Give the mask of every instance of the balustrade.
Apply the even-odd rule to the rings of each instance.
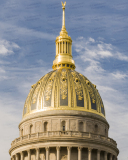
[[[64,131],[66,132],[60,131],[46,131],[48,132],[43,132],[35,133],[23,136],[14,140],[11,145],[13,146],[14,145],[17,143],[19,143],[24,140],[31,139],[35,137],[35,138],[50,137],[48,136],[53,137],[61,137],[59,136],[63,137],[61,136],[66,137],[72,137],[70,136],[75,137],[88,138],[99,139],[103,141],[108,141],[108,143],[111,143],[116,146],[117,145],[115,141],[112,139],[108,138],[104,136],[98,135],[92,134],[94,133],[82,132],[83,133],[76,131]]]

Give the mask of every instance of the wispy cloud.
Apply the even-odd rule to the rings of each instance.
[[[6,34],[6,37],[10,38],[10,35],[16,36],[17,35],[22,36],[19,38],[25,37],[23,36],[27,37],[27,36],[39,38],[49,40],[55,40],[56,36],[55,35],[40,31],[37,31],[36,27],[35,29],[31,29],[24,27],[19,26],[17,25],[11,24],[7,22],[2,22],[1,20],[0,24],[0,28],[1,32],[0,30],[1,35],[5,36]]]
[[[112,73],[112,76],[116,79],[126,79],[124,78],[128,77],[128,75],[124,73],[122,73],[118,71],[119,72]]]
[[[0,42],[0,55],[5,56],[9,56],[7,55],[13,54],[15,49],[20,49],[20,47],[15,43],[5,40],[1,39]]]
[[[83,56],[85,62],[86,61],[92,61],[92,59],[96,59],[95,60],[102,58],[102,59],[107,58],[115,58],[121,60],[128,61],[128,56],[124,55],[124,54],[119,52],[117,48],[111,44],[104,43],[103,41],[98,39],[99,40],[94,40],[94,39],[90,37],[87,39],[86,39],[83,37],[79,37],[75,42],[74,40],[74,44],[76,52],[78,52],[79,55]]]
[[[108,68],[111,63],[112,62],[109,63],[108,59],[113,62],[114,60],[118,60],[118,62],[126,62],[128,61],[127,56],[122,53],[119,52],[118,48],[112,45],[113,44],[108,44],[102,41],[105,39],[99,38],[96,40],[90,37],[91,38],[86,39],[83,37],[79,37],[74,43],[74,48],[78,55],[75,59],[78,71],[82,73],[88,78],[92,81],[92,83],[96,84],[100,94],[103,100],[106,111],[106,117],[109,123],[111,128],[110,129],[109,136],[117,141],[118,146],[120,151],[121,152],[119,156],[123,158],[126,152],[128,146],[127,145],[128,141],[127,140],[127,136],[128,130],[126,125],[128,121],[127,96],[128,94],[127,88],[128,84],[127,85],[128,79],[128,73],[123,71],[122,68],[117,68],[109,70]],[[109,66],[106,68],[102,63],[101,64],[102,60],[104,60],[103,62],[106,62],[105,66]],[[122,138],[125,139],[125,145],[124,143],[122,139]],[[82,66],[80,65],[83,64]]]

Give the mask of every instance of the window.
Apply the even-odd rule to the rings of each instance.
[[[107,136],[107,129],[105,127],[105,136]]]
[[[98,125],[96,123],[95,128],[95,133],[99,132],[98,131]]]
[[[59,52],[59,42],[58,44],[58,54]]]
[[[60,53],[62,53],[62,42],[60,42]]]
[[[66,127],[65,126],[65,121],[62,121],[62,131],[65,131]]]
[[[30,134],[34,133],[33,132],[33,125],[30,125]]]
[[[23,128],[21,131],[21,136],[23,136]]]
[[[65,126],[63,126],[63,131],[65,131]]]
[[[63,42],[63,53],[66,53],[64,52],[65,48],[65,42]]]
[[[75,81],[78,82],[79,82],[78,78],[76,78]]]
[[[44,125],[44,132],[48,131],[48,122],[45,122]]]
[[[67,52],[67,41],[66,43],[66,54]]]

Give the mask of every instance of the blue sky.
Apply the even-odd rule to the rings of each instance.
[[[106,117],[110,125],[109,136],[110,137],[117,141],[118,147],[120,151],[119,159],[124,160],[128,159],[128,137],[127,139],[128,131],[128,62],[128,0],[121,0],[123,1],[115,0],[109,1],[101,0],[91,0],[87,1],[83,0],[78,1],[74,0],[69,0],[66,5],[66,28],[73,41],[72,49],[73,51],[73,58],[76,64],[76,70],[85,75],[92,83],[96,84],[104,103],[106,111]],[[8,160],[9,156],[8,152],[12,140],[19,136],[18,125],[22,118],[22,111],[24,103],[32,84],[36,83],[38,79],[48,72],[52,70],[52,63],[55,57],[55,38],[58,36],[61,29],[62,21],[62,16],[61,1],[57,0],[52,1],[52,0],[47,1],[43,0],[1,0],[0,3],[0,77],[0,124],[1,128],[0,137],[1,137],[0,141],[1,159]]]

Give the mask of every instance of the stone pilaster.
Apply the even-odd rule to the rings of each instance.
[[[31,160],[31,157],[30,150],[27,150],[28,156],[28,160]]]
[[[104,155],[104,160],[107,160],[107,152],[105,152]]]
[[[46,160],[49,160],[49,147],[44,148],[46,149]]]
[[[39,160],[39,148],[36,148],[36,160]]]
[[[71,160],[71,147],[67,147],[68,153],[68,159],[66,160]]]
[[[57,153],[57,160],[60,160],[60,147],[58,146],[56,147]]]
[[[78,147],[78,160],[81,160],[82,157],[81,156],[82,147]]]
[[[100,160],[100,152],[102,151],[98,150],[97,151],[97,160]]]
[[[91,156],[92,148],[88,148],[88,160],[91,160]]]

